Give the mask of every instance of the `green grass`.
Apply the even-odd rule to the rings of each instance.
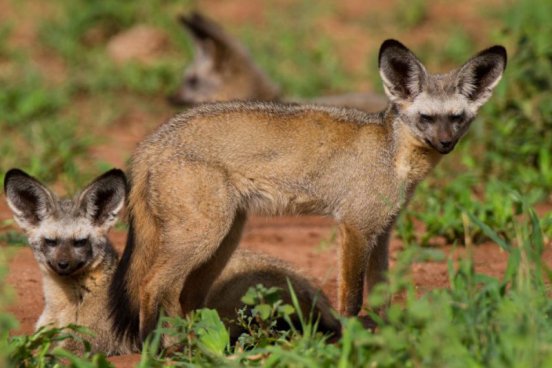
[[[514,236],[512,229],[519,207],[519,201],[511,197],[511,193],[516,192],[526,201],[533,204],[547,200],[552,186],[552,114],[550,102],[552,94],[552,42],[543,35],[552,32],[552,25],[546,21],[544,15],[552,11],[552,3],[543,1],[533,0],[515,3],[500,15],[504,21],[504,28],[494,36],[508,47],[509,55],[508,66],[504,77],[490,101],[482,110],[470,133],[460,144],[459,151],[452,154],[462,163],[454,168],[449,168],[442,164],[418,190],[413,203],[401,221],[409,221],[416,218],[424,222],[429,230],[422,236],[424,242],[436,236],[444,236],[450,242],[464,239],[466,235],[461,215],[462,209],[467,209],[486,221],[500,233],[510,237]],[[456,46],[465,44],[464,36],[456,36],[446,47],[461,50],[468,46]],[[401,236],[407,237],[412,224],[402,224]],[[475,242],[488,239],[480,231],[473,234]],[[455,171],[466,172],[447,180]]]
[[[184,319],[165,319],[163,323],[171,326],[158,329],[143,350],[141,367],[162,367],[169,363],[178,366],[226,367],[241,366],[345,367],[358,366],[407,367],[411,366],[448,367],[544,367],[552,363],[552,301],[549,297],[552,272],[540,259],[545,245],[539,222],[533,210],[523,204],[525,219],[515,225],[516,242],[510,242],[503,239],[487,225],[473,216],[471,221],[508,253],[508,266],[504,277],[496,278],[477,273],[469,257],[455,262],[449,260],[449,288],[434,290],[422,296],[417,295],[415,286],[410,277],[412,263],[443,258],[439,252],[411,245],[401,254],[389,276],[389,285],[378,287],[369,299],[371,307],[377,308],[384,304],[391,294],[402,294],[404,302],[390,304],[384,319],[376,314],[370,314],[378,326],[375,332],[365,329],[357,318],[341,319],[344,327],[342,339],[331,343],[326,336],[313,332],[313,321],[303,318],[303,334],[298,328],[279,332],[274,321],[277,316],[287,318],[299,308],[282,304],[276,296],[276,290],[259,287],[250,290],[242,299],[253,307],[252,315],[241,313],[237,319],[247,330],[236,343],[231,344],[226,329],[215,310],[199,310]],[[38,330],[34,335],[10,338],[8,354],[12,366],[38,366],[51,367],[70,356],[74,367],[106,367],[103,357],[87,355],[86,359],[75,357],[58,348],[49,350],[55,342],[70,338],[69,329]],[[168,354],[159,350],[161,332],[174,336],[182,347],[178,353]]]
[[[289,96],[308,97],[319,96],[321,91],[342,90],[352,82],[352,76],[345,71],[339,64],[339,60],[334,50],[335,45],[317,34],[314,20],[332,12],[332,5],[327,1],[320,1],[314,8],[311,1],[302,0],[293,4],[284,12],[278,12],[275,8],[270,12],[264,32],[261,38],[256,25],[245,26],[240,35],[240,39],[253,50],[254,58],[272,78],[278,81],[282,88],[285,95]],[[307,12],[310,17],[303,17]]]
[[[0,58],[8,60],[6,73],[0,73],[0,82],[4,86],[0,91],[0,128],[3,138],[0,142],[0,167],[4,170],[11,167],[22,167],[48,182],[61,181],[70,192],[95,175],[96,165],[88,159],[87,154],[90,147],[100,140],[96,135],[97,128],[112,123],[114,117],[123,115],[129,108],[120,102],[122,94],[136,106],[147,106],[153,96],[158,99],[172,91],[179,82],[181,69],[188,56],[179,52],[169,52],[168,56],[147,66],[131,62],[123,65],[117,65],[107,57],[105,47],[110,37],[143,19],[149,20],[145,24],[156,27],[171,35],[171,45],[174,50],[184,49],[185,35],[174,19],[186,4],[179,2],[150,2],[139,5],[131,3],[105,0],[96,2],[58,0],[48,4],[55,16],[47,16],[36,21],[37,42],[33,50],[9,44],[8,40],[14,24],[7,24],[0,29]],[[47,53],[59,63],[64,71],[62,83],[42,70],[34,61],[43,53]],[[15,9],[25,15],[24,4],[16,4]],[[83,114],[78,111],[83,108],[100,114]]]
[[[427,0],[414,0],[412,1],[402,0],[398,2],[397,10],[396,19],[399,25],[408,29],[419,25],[426,19],[428,10]]]
[[[474,225],[483,229],[492,238],[497,239],[509,255],[507,273],[500,279],[476,273],[469,258],[461,260],[456,264],[449,260],[450,288],[435,290],[419,298],[409,275],[410,266],[415,262],[443,258],[437,252],[412,246],[402,253],[390,276],[390,287],[381,287],[369,298],[373,307],[381,306],[391,293],[402,293],[405,299],[403,303],[391,304],[385,319],[372,315],[379,327],[375,333],[365,329],[357,319],[344,319],[343,339],[334,344],[327,341],[324,336],[294,334],[269,346],[242,351],[231,346],[222,349],[223,337],[220,341],[217,359],[199,354],[181,358],[186,362],[206,366],[234,366],[237,361],[242,365],[317,367],[350,366],[382,366],[386,367],[427,366],[535,367],[546,366],[552,362],[552,351],[549,346],[552,336],[551,330],[552,302],[549,296],[550,269],[540,261],[544,242],[538,220],[532,210],[524,207],[527,219],[515,225],[518,242],[512,243],[503,240],[484,223],[474,218]],[[219,356],[223,352],[231,358],[225,360]]]

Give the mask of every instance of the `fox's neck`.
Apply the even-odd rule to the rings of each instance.
[[[393,144],[393,160],[397,177],[405,186],[409,192],[413,190],[417,184],[425,178],[440,160],[442,156],[439,152],[426,146],[413,136],[408,127],[400,121],[400,117],[393,106],[389,106],[384,115],[385,124],[389,125]]]

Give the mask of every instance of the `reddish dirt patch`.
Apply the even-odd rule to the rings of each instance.
[[[247,23],[260,24],[264,22],[266,9],[267,7],[260,2],[249,2],[245,3],[239,0],[228,0],[223,2],[210,0],[209,1],[205,1],[198,5],[200,11],[211,15],[214,19],[228,21],[229,24],[243,24]]]
[[[145,63],[150,63],[155,59],[163,55],[167,48],[169,43],[168,36],[162,31],[152,27],[144,25],[137,25],[116,35],[110,39],[106,47],[108,55],[111,58],[117,63],[122,63],[130,61],[139,61]]]

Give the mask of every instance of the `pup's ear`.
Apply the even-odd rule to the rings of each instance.
[[[383,42],[380,48],[378,61],[380,75],[382,79],[385,92],[391,101],[396,102],[403,100],[411,100],[421,92],[427,78],[427,72],[425,68],[412,52],[401,43],[395,40],[390,39]]]
[[[464,95],[478,107],[485,103],[491,96],[493,90],[500,80],[506,67],[507,61],[507,53],[505,48],[501,46],[494,46],[482,51],[468,61],[457,71],[456,84],[458,93]]]
[[[219,65],[227,60],[232,55],[240,52],[240,47],[239,43],[226,33],[220,25],[207,17],[197,12],[189,13],[191,14],[179,16],[179,20],[192,37],[197,50],[203,58],[209,58],[214,61],[214,65]]]
[[[26,231],[30,230],[38,226],[55,207],[55,195],[37,180],[21,170],[17,169],[11,169],[5,174],[4,183],[4,192],[6,196],[8,204],[12,211],[16,221],[21,228]]]
[[[91,221],[93,225],[104,228],[107,230],[113,226],[118,216],[124,205],[127,192],[127,182],[125,174],[120,169],[112,169],[97,178],[84,189],[79,196],[77,202],[79,207],[83,210],[85,214]]]

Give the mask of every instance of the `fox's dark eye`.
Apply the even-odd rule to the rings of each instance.
[[[197,76],[191,76],[186,79],[186,85],[191,88],[193,88],[197,87],[199,80]]]
[[[420,114],[420,121],[424,123],[433,123],[434,121],[434,117],[431,115],[424,114]]]
[[[453,123],[457,123],[463,121],[464,119],[464,114],[462,113],[460,114],[452,114],[448,116],[449,121]]]
[[[76,247],[81,247],[85,246],[88,242],[88,238],[84,238],[82,239],[77,239],[73,240],[73,246]]]
[[[58,240],[56,239],[44,238],[44,244],[49,247],[54,247],[58,245]]]

